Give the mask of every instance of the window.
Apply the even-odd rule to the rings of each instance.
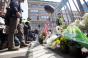
[[[36,20],[37,18],[37,16],[31,16],[32,21],[33,20]]]
[[[48,18],[48,16],[41,16],[41,18]]]
[[[38,10],[31,10],[29,11],[33,14],[38,14]]]
[[[39,5],[38,8],[44,8],[44,5]]]
[[[29,10],[32,12],[38,12],[38,10]]]
[[[49,16],[40,16],[39,19],[44,21],[48,19]]]
[[[32,4],[31,7],[33,8],[37,8],[39,6],[35,4]]]
[[[39,13],[42,14],[49,14],[44,10],[40,10]]]

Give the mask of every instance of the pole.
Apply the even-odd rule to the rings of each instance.
[[[87,7],[88,9],[88,5],[85,0],[83,0],[85,4]]]
[[[81,0],[76,0],[77,3],[79,7],[81,17],[82,15],[83,17],[84,11],[83,6],[82,5],[80,1]],[[75,0],[71,0],[73,1]]]
[[[80,11],[76,5],[74,1],[75,0],[72,0],[78,12],[80,17],[82,16]]]
[[[72,9],[70,5],[69,0],[68,0],[68,4],[70,8],[71,12],[70,10],[72,18],[74,21],[74,15]]]

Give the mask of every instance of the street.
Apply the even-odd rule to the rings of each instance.
[[[64,54],[58,51],[58,53],[55,52],[49,49],[44,47],[45,46],[39,45],[31,48],[30,47],[22,48],[21,49],[17,51],[13,51],[1,52],[0,54],[0,58],[74,58],[68,55],[69,54]]]

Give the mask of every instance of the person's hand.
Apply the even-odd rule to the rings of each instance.
[[[16,13],[17,17],[21,17],[21,13],[17,12]]]

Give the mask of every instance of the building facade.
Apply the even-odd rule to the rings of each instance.
[[[56,2],[48,2],[48,1],[30,1],[30,0],[28,0],[28,16],[31,19],[31,22],[30,23],[31,23],[31,25],[33,27],[33,29],[38,28],[42,29],[44,27],[44,25],[46,23],[46,21],[49,21],[49,19],[52,16],[45,11],[44,8],[45,5],[51,5],[51,6],[56,7],[57,6],[57,3]],[[53,13],[53,19],[52,20],[54,22],[56,23],[55,21],[56,21],[55,18],[56,18],[56,15],[55,12]],[[50,19],[51,20],[51,19]]]

